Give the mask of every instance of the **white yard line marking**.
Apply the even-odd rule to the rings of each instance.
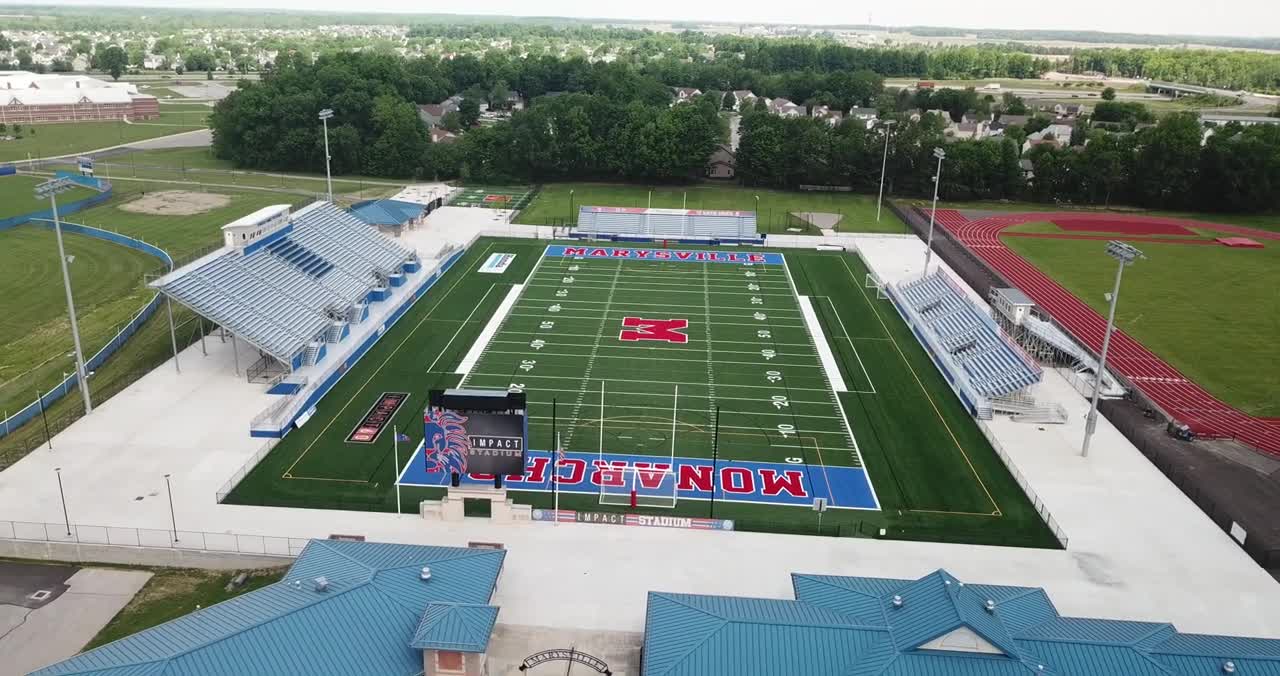
[[[496,333],[517,300],[524,287],[520,284],[514,284],[509,290],[507,294],[457,367],[454,373],[465,376],[476,364],[490,344],[491,340]],[[473,315],[479,307],[479,303],[472,313]]]
[[[571,447],[573,438],[576,431],[587,388],[591,380],[591,376],[608,319],[610,305],[606,304],[604,311],[601,315],[596,338],[589,353],[586,366],[581,377],[581,382],[578,395],[572,410],[570,426],[564,438],[563,447],[567,448]],[[623,266],[619,264],[615,269],[613,285],[609,292],[608,300],[612,302],[618,279],[620,278]]]
[[[677,385],[688,386],[705,386],[705,383],[695,382],[687,382],[660,380],[625,379],[609,378],[609,382],[616,382],[642,384]],[[760,389],[776,391],[777,387],[772,385],[745,385],[721,383],[720,388],[734,387],[739,388]],[[522,374],[521,378],[535,378],[565,380],[579,380],[579,376],[551,375],[547,376],[530,374]],[[469,375],[473,378],[486,377],[509,378],[511,374],[479,373],[473,372]],[[829,387],[817,388],[803,388],[791,387],[790,389],[796,391],[822,392],[830,393]]]
[[[463,329],[469,322],[474,314],[481,307],[488,296],[498,284],[492,284],[476,306],[463,321],[445,346],[441,349],[436,358],[427,370],[428,373],[434,372],[435,366],[443,355],[447,353],[448,349]]]
[[[856,393],[873,394],[877,394],[874,384],[863,362],[857,349],[849,335],[841,317],[838,311],[835,307],[829,296],[823,296],[828,302],[840,325],[845,338],[850,344],[861,369],[868,384],[871,388],[870,392],[859,391],[855,391]]]
[[[466,383],[470,375],[471,370],[484,356],[488,348],[488,342],[485,338],[485,343],[476,359],[476,363],[471,365],[460,381],[458,386],[461,387]],[[547,245],[527,277],[525,281],[526,284],[538,271],[546,257],[545,254],[550,245]],[[500,321],[493,335],[500,333],[505,324],[507,319],[515,313],[510,313],[510,307],[508,307],[507,313]],[[513,304],[519,304],[519,294],[517,294]],[[509,294],[505,301],[513,297]]]

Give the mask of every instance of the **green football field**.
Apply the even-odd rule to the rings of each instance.
[[[529,398],[530,450],[552,449],[551,400],[556,402],[557,429],[568,453],[623,453],[636,456],[708,458],[714,443],[720,462],[793,463],[813,486],[824,480],[823,474],[866,470],[881,509],[832,509],[823,514],[823,533],[903,538],[1050,547],[1055,539],[889,304],[862,286],[866,270],[858,256],[837,252],[785,251],[786,266],[543,258],[544,242],[482,239],[351,369],[318,406],[309,423],[285,437],[226,499],[232,503],[394,511],[396,478],[409,462],[412,443],[395,449],[390,429],[371,444],[347,443],[347,438],[385,392],[409,394],[391,422],[417,442],[422,437],[422,416],[429,390],[458,386],[523,390]],[[674,508],[649,508],[654,513],[735,519],[739,529],[816,533],[818,516],[809,506],[679,499]],[[688,340],[623,340],[624,318],[688,320],[688,326],[632,326],[641,333],[679,332]],[[563,493],[561,508],[613,512],[627,506],[602,505],[598,493]],[[481,353],[476,342],[515,286],[525,285]],[[417,500],[441,497],[441,488],[404,487],[403,511],[416,511]],[[833,393],[817,345],[825,341],[846,391]],[[493,253],[515,254],[511,266],[498,275],[478,271]],[[550,508],[550,493],[511,490],[518,503]],[[806,296],[821,336],[811,335],[801,315]],[[470,352],[475,359],[465,377],[457,371]],[[715,443],[715,409],[720,408],[719,441]]]

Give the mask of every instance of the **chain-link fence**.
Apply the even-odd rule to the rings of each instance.
[[[270,536],[181,530],[176,528],[166,530],[90,525],[65,522],[55,523],[12,521],[0,521],[0,540],[110,546],[176,549],[211,552],[221,552],[288,557],[296,557],[307,544],[308,539]]]

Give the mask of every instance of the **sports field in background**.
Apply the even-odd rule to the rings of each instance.
[[[785,265],[637,260],[542,258],[546,243],[483,238],[351,369],[319,405],[309,423],[285,437],[230,495],[231,503],[394,511],[394,483],[422,435],[422,413],[429,390],[457,386],[464,377],[455,371],[515,284],[528,284],[465,382],[469,386],[524,389],[530,400],[530,449],[543,452],[553,448],[550,401],[556,399],[557,427],[571,456],[599,453],[602,428],[606,454],[671,458],[673,405],[675,457],[705,460],[710,456],[716,407],[720,407],[719,461],[784,465],[803,473],[806,489],[865,468],[881,509],[829,509],[823,516],[823,532],[870,535],[885,527],[889,537],[1054,547],[1057,543],[890,305],[862,287],[866,271],[856,255],[786,251]],[[807,498],[791,504],[727,500],[723,487],[714,506],[714,517],[734,519],[740,529],[815,532],[817,517]],[[390,428],[371,444],[348,443],[346,439],[375,402],[391,391],[409,395],[391,422],[414,440],[401,446],[397,464]],[[848,392],[833,393],[826,381],[816,343],[801,319],[802,295],[807,298]],[[675,508],[640,508],[656,515],[710,516],[711,502],[696,495],[679,497]],[[624,334],[626,318],[687,320],[689,325],[631,322],[638,333],[683,334],[688,340],[632,340]],[[626,509],[600,503],[598,492],[562,493],[561,507],[592,511]],[[416,511],[417,500],[441,496],[442,488],[404,487],[404,511]],[[520,491],[511,486],[517,502],[550,508],[552,494],[541,490]],[[511,266],[498,275],[478,271],[493,253],[515,254]],[[600,427],[599,383],[605,387],[604,426]]]
[[[756,211],[760,232],[787,233],[793,227],[801,234],[819,234],[818,230],[796,214],[815,212],[840,216],[835,229],[844,232],[872,232],[907,233],[905,225],[886,208],[876,222],[876,196],[844,192],[810,192],[757,189],[728,184],[699,184],[687,186],[658,186],[652,187],[616,184],[575,183],[546,184],[531,205],[521,213],[516,222],[537,225],[564,225],[572,222],[579,206],[640,207]],[[571,190],[574,213],[570,213]]]
[[[464,187],[454,194],[449,203],[451,206],[466,207],[476,207],[517,210],[525,208],[534,200],[534,192],[532,188],[523,186],[491,187]]]
[[[36,198],[35,187],[52,177],[15,174],[0,177],[0,220],[15,216],[46,210],[50,208],[49,198]],[[66,204],[98,194],[96,190],[77,186],[57,196],[59,204]]]
[[[22,138],[9,141],[0,141],[0,162],[75,154],[152,138],[205,128],[207,124],[207,114],[188,111],[168,113],[162,111],[157,119],[132,124],[116,121],[65,123],[28,125],[19,123],[22,129]]]
[[[1265,240],[1261,249],[1230,248],[1213,243],[1196,242],[1227,234],[1194,227],[1187,235],[1163,235],[1167,242],[1152,242],[1111,232],[1110,237],[1131,242],[1148,256],[1126,269],[1117,314],[1117,325],[1210,392],[1243,411],[1256,416],[1280,416],[1280,364],[1264,355],[1275,353],[1275,340],[1280,334],[1280,293],[1276,287],[1276,271],[1280,269],[1280,241]],[[1116,263],[1104,253],[1105,240],[1051,239],[1004,234],[1003,242],[1105,317],[1109,305],[1104,295],[1113,287]],[[1031,223],[1005,231],[1056,235],[1065,231],[1050,223]]]

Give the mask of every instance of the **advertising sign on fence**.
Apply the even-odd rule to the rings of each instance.
[[[604,512],[588,512],[569,510],[550,510],[536,509],[531,512],[534,521],[551,521],[585,523],[622,526],[631,526],[730,531],[734,529],[734,522],[729,520],[661,515],[650,515]]]

